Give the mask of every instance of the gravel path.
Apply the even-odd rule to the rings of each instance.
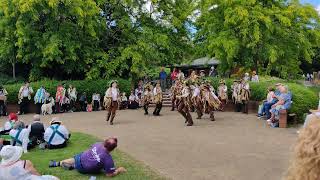
[[[265,126],[264,121],[259,120],[253,115],[245,115],[240,113],[226,112],[216,112],[216,122],[209,121],[208,116],[201,120],[195,120],[195,126],[191,127],[184,126],[184,119],[176,112],[172,112],[168,109],[164,109],[161,117],[144,116],[142,110],[131,110],[119,111],[115,121],[115,126],[110,126],[105,120],[105,111],[89,113],[70,113],[55,115],[59,116],[71,131],[80,131],[86,133],[92,134],[100,138],[115,136],[119,138],[119,148],[157,171],[162,175],[171,179],[180,180],[274,180],[281,179],[288,166],[293,146],[297,136],[295,133],[296,129],[272,129]],[[21,118],[28,123],[33,115],[21,116]],[[51,116],[44,116],[43,120],[47,125]]]

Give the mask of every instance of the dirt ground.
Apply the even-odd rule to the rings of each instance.
[[[230,112],[216,112],[216,122],[210,122],[207,115],[201,120],[195,120],[195,126],[191,127],[185,127],[183,117],[176,112],[172,112],[168,109],[164,109],[161,117],[144,116],[142,110],[130,110],[118,111],[114,125],[110,126],[105,120],[106,111],[88,113],[84,112],[62,114],[43,117],[43,121],[47,124],[52,117],[56,116],[60,117],[64,124],[72,131],[78,131],[95,135],[100,138],[104,138],[112,136],[118,137],[120,149],[159,172],[162,175],[171,179],[180,180],[279,180],[287,170],[295,140],[297,139],[296,129],[271,129],[265,125],[265,121],[259,120],[252,114],[248,115]],[[30,122],[33,115],[20,116],[26,122]]]

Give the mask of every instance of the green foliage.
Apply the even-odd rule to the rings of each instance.
[[[90,178],[90,176],[95,176],[99,179],[106,179],[106,177],[103,173],[99,174],[87,174],[85,175],[80,173],[75,170],[71,171],[65,170],[61,168],[49,168],[48,164],[50,160],[62,160],[70,158],[77,154],[82,152],[89,148],[94,143],[101,141],[94,137],[93,136],[81,133],[73,133],[67,147],[62,150],[61,149],[53,150],[41,150],[37,148],[33,149],[28,153],[23,155],[22,159],[30,160],[38,171],[42,174],[46,174],[53,175],[61,179],[68,180],[86,180]],[[130,157],[126,154],[116,149],[112,154],[112,155],[117,167],[125,167],[128,171],[127,173],[111,178],[118,180],[145,179],[156,180],[164,179],[148,168]]]
[[[56,88],[59,84],[66,83],[67,87],[67,89],[70,84],[77,88],[78,96],[79,96],[84,92],[88,93],[87,94],[87,99],[91,99],[92,94],[96,92],[101,94],[99,95],[104,96],[105,92],[109,86],[109,84],[110,80],[105,80],[99,79],[101,80],[93,80],[71,81],[64,81],[48,80],[44,80],[30,83],[30,87],[31,86],[35,92],[42,84],[46,89],[51,95],[51,96],[55,97],[56,92]],[[11,103],[17,103],[18,99],[17,100],[19,90],[23,83],[19,83],[21,84],[6,85],[4,86],[8,92],[8,102]],[[118,84],[121,92],[125,92],[129,94],[131,90],[131,84],[130,80],[118,79],[117,79],[119,84]]]
[[[292,101],[293,101],[292,107],[290,108],[289,113],[296,113],[298,117],[299,121],[303,122],[303,115],[304,113],[308,113],[310,109],[317,109],[319,97],[318,99],[318,93],[319,93],[318,89],[313,88],[313,89],[305,87],[303,85],[295,83],[287,83],[282,80],[268,80],[270,81],[265,81],[257,83],[251,82],[250,83],[250,87],[251,93],[250,100],[257,101],[262,101],[266,99],[268,87],[272,86],[274,87],[276,83],[280,82],[288,86],[293,95]],[[233,79],[226,79],[226,83],[229,89],[228,88],[229,97],[231,97],[231,90],[230,88],[233,82]],[[216,90],[219,85],[219,79],[217,78],[210,78],[211,81]]]
[[[43,76],[51,78],[56,77],[63,79],[73,78],[82,79],[78,75],[85,75],[85,78],[92,80],[100,78],[108,78],[112,76],[131,75],[139,78],[141,72],[153,66],[160,66],[182,60],[188,53],[190,42],[185,24],[188,20],[188,16],[193,8],[192,0],[170,1],[152,1],[152,10],[147,10],[144,2],[133,0],[122,1],[114,0],[107,1],[95,0],[59,0],[44,0],[40,1],[28,0],[0,0],[0,59],[10,64],[20,62],[33,66],[28,77],[32,81],[40,80]]]
[[[300,71],[299,66],[302,60],[310,62],[315,53],[315,48],[320,46],[320,31],[319,15],[313,6],[300,4],[297,0],[292,1],[284,0],[277,1],[247,0],[230,1],[222,0],[202,0],[198,5],[201,15],[196,22],[197,32],[195,40],[199,54],[204,55],[209,54],[218,58],[221,62],[218,68],[224,72],[236,67],[242,67],[259,70],[266,74],[272,73],[284,78],[292,77]]]

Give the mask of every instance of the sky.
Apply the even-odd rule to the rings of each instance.
[[[302,3],[308,3],[314,5],[317,10],[319,13],[320,15],[320,0],[301,0]]]

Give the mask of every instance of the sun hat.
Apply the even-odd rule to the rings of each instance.
[[[21,158],[23,151],[22,147],[18,146],[7,145],[5,146],[4,146],[0,152],[0,156],[2,159],[0,164],[3,165],[8,165],[16,162]]]
[[[276,83],[275,86],[282,86],[284,84],[280,83]]]
[[[53,117],[51,121],[50,122],[51,126],[53,124],[62,124],[62,120],[61,122],[60,119],[57,117]]]
[[[17,121],[18,119],[18,117],[16,113],[10,113],[8,117],[9,120],[12,120]]]

